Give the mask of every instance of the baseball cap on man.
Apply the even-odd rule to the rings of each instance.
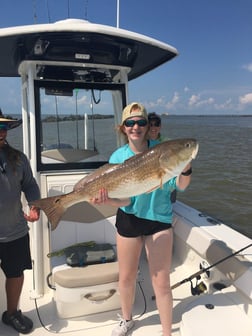
[[[148,120],[148,117],[147,112],[145,108],[142,104],[135,102],[133,102],[125,107],[122,114],[122,125],[126,119],[134,117],[142,117],[147,120]]]
[[[157,114],[154,112],[152,112],[148,114],[148,120],[151,121],[159,121],[161,124],[161,117]]]
[[[22,119],[16,120],[18,119],[12,119],[4,117],[4,114],[3,116],[2,112],[0,108],[0,129],[8,130],[13,129],[17,127],[22,124]]]

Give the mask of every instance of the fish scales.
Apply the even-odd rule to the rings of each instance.
[[[120,164],[106,164],[88,175],[77,182],[72,192],[62,195],[50,197],[30,202],[30,205],[33,205],[43,210],[47,216],[53,230],[56,228],[64,212],[72,205],[84,201],[90,201],[90,199],[97,197],[100,189],[105,188],[108,192],[109,197],[114,198],[127,198],[150,192],[160,187],[171,178],[179,175],[184,168],[190,161],[196,157],[198,150],[198,142],[194,139],[177,139],[163,142],[141,153],[134,156]]]
[[[99,190],[103,188],[107,189],[109,197],[123,198],[132,196],[132,193],[136,193],[136,189],[149,183],[150,183],[153,188],[153,184],[158,185],[157,181],[160,181],[159,156],[157,152],[153,152],[152,155],[141,156],[141,155],[133,156],[134,160],[128,160],[120,165],[112,165],[110,170],[108,164],[104,168],[106,169],[100,171],[101,174],[97,175],[92,179],[90,178],[81,180],[74,188],[75,191],[79,191],[80,195],[82,195],[83,199],[88,200],[98,194]],[[138,195],[145,191],[140,190],[139,188]]]

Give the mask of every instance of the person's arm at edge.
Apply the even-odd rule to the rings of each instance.
[[[183,175],[183,173],[185,173],[191,169],[191,163],[189,163],[183,170],[181,174],[177,177],[176,183],[177,187],[181,190],[185,190],[187,188],[191,181],[191,174],[187,175]]]

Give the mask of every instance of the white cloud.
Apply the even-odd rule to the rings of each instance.
[[[176,91],[170,101],[166,102],[166,100],[163,96],[156,99],[156,101],[150,101],[143,104],[147,107],[148,111],[158,109],[164,109],[169,110],[174,109],[176,104],[179,102],[180,98],[178,91],[177,93]]]
[[[174,105],[179,102],[179,93],[177,92],[175,92],[172,98],[171,103],[173,105]]]
[[[200,95],[192,95],[189,99],[189,106],[193,106],[197,104],[198,103],[200,99]]]
[[[189,102],[188,103],[189,107],[198,108],[198,107],[207,106],[213,105],[215,101],[215,99],[211,97],[206,99],[202,99],[201,101],[201,97],[199,93],[198,95],[193,95],[189,98]]]
[[[161,97],[157,99],[157,105],[159,106],[163,106],[164,102],[164,97]]]
[[[214,98],[210,98],[212,97],[209,98],[204,100],[199,101],[196,105],[198,107],[206,106],[211,105],[214,103]]]
[[[210,90],[187,95],[187,92],[193,91],[186,86],[184,86],[181,92],[177,91],[174,92],[172,97],[161,96],[155,100],[146,102],[145,106],[147,107],[148,111],[154,110],[158,113],[178,113],[197,113],[199,112],[203,114],[206,113],[226,113],[230,114],[235,113],[239,111],[244,111],[244,113],[251,113],[250,109],[252,104],[252,92],[245,94],[242,93],[238,94],[239,90],[231,91],[229,90],[223,92],[223,90],[209,91]],[[244,87],[243,90],[239,91],[244,92]]]
[[[176,108],[175,107],[175,105],[179,102],[180,98],[179,94],[178,92],[174,92],[174,94],[171,100],[172,101],[167,102],[167,105],[166,103],[165,108],[170,109]]]
[[[234,110],[234,105],[232,103],[232,99],[231,98],[227,99],[224,103],[218,104],[214,104],[214,106],[215,110],[220,111],[228,111],[230,112],[233,108]]]
[[[151,101],[145,102],[143,103],[145,107],[149,110],[151,109],[155,109],[159,107],[163,107],[165,103],[165,99],[164,97],[160,97],[155,100],[157,101]]]
[[[252,63],[249,64],[245,65],[244,64],[243,68],[248,71],[251,72],[252,72]]]
[[[252,104],[252,93],[248,93],[248,94],[243,95],[245,96],[240,96],[239,99],[240,104],[245,105]]]

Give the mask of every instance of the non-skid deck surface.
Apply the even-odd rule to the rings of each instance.
[[[85,336],[101,336],[110,335],[112,330],[117,325],[117,314],[121,314],[119,310],[68,320],[58,318],[55,303],[52,297],[53,291],[51,290],[42,298],[35,300],[29,298],[29,280],[30,270],[25,275],[25,285],[22,296],[21,310],[34,321],[34,331],[29,335],[36,336],[55,334]],[[153,291],[150,282],[147,262],[144,255],[141,260],[139,279],[140,286],[137,284],[136,297],[134,307],[134,317],[136,321],[135,327],[129,335],[139,336],[154,335],[162,335],[158,312],[156,308],[155,300],[153,300]],[[183,285],[173,291],[174,304],[173,329],[173,336],[179,336],[179,325],[181,318],[181,313],[186,302],[190,302],[193,299],[190,294],[190,289],[188,285]],[[185,268],[177,267],[174,263],[173,270],[177,270],[172,275],[172,284],[184,278],[185,272],[189,275],[190,270],[185,270]],[[15,331],[0,322],[0,335],[18,335]],[[186,296],[189,296],[188,300],[184,300],[183,306],[181,302]]]

